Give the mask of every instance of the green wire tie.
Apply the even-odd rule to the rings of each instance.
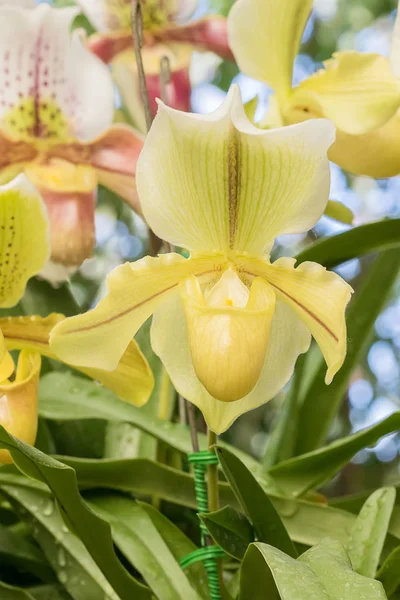
[[[224,551],[217,545],[206,546],[206,537],[209,533],[208,529],[200,518],[201,540],[202,547],[189,554],[180,561],[180,565],[184,569],[196,562],[202,561],[207,572],[209,589],[211,600],[221,600],[221,595],[218,568],[216,560],[225,556]],[[217,456],[213,451],[206,450],[188,454],[188,461],[193,466],[195,483],[195,490],[199,513],[207,513],[209,509],[208,504],[208,493],[205,478],[205,472],[208,465],[219,463]]]

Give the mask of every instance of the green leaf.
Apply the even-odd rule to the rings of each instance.
[[[269,470],[269,474],[273,479],[280,490],[286,495],[301,496],[311,489],[317,488],[334,476],[342,467],[346,465],[357,452],[366,447],[373,446],[381,437],[396,431],[400,428],[400,410],[376,424],[347,437],[338,440],[325,447],[288,460],[276,465]]]
[[[353,571],[345,549],[338,541],[327,538],[309,550],[296,560],[288,556],[276,548],[263,543],[255,543],[250,546],[242,564],[241,575],[241,600],[266,600],[309,600],[313,599],[317,600],[385,600],[386,596],[380,582],[361,576]]]
[[[68,421],[78,419],[101,419],[131,423],[168,445],[186,454],[192,452],[192,447],[189,429],[185,426],[177,423],[171,423],[148,415],[141,409],[120,400],[110,391],[98,385],[94,382],[69,373],[50,373],[41,378],[39,388],[39,411],[42,417],[54,420]],[[261,465],[253,458],[241,451],[233,449],[236,454],[255,472],[261,474]],[[207,436],[199,434],[200,449],[208,449]]]
[[[196,545],[175,525],[153,506],[146,503],[140,502],[138,503],[150,518],[175,558],[178,562],[189,554],[197,549]],[[197,591],[199,595],[207,597],[208,591],[208,585],[207,574],[202,562],[196,562],[184,570],[192,585]]]
[[[10,486],[4,486],[2,490],[15,507],[21,518],[31,525],[33,534],[57,575],[60,582],[75,600],[93,600],[104,597],[110,600],[118,600],[118,597],[92,559],[80,540],[70,532],[64,523],[63,519],[49,492],[44,491],[14,488]]]
[[[133,500],[120,496],[107,495],[92,499],[90,503],[97,513],[110,523],[114,541],[124,555],[141,574],[159,600],[200,600],[201,598],[193,587],[145,510]]]
[[[110,526],[94,514],[87,506],[79,494],[75,473],[73,469],[57,461],[8,434],[4,428],[0,426],[0,446],[9,450],[18,468],[30,477],[47,484],[67,516],[69,521],[96,563],[122,600],[128,600],[133,596],[138,599],[150,600],[152,593],[130,576],[116,557],[112,542]]]
[[[0,594],[1,600],[35,600],[35,598],[28,592],[20,588],[8,585],[3,582],[0,582]]]
[[[71,596],[59,585],[54,584],[50,585],[47,585],[31,587],[27,590],[35,600],[71,600]]]
[[[45,558],[39,548],[38,548],[11,528],[0,525],[0,558],[1,562],[11,564],[23,570],[30,572],[45,581],[50,581],[54,579],[53,573],[46,562]]]
[[[244,557],[248,545],[254,541],[254,535],[252,526],[243,514],[228,506],[214,512],[199,514],[200,518],[204,523],[215,542],[229,555],[240,560]]]
[[[302,454],[316,448],[322,444],[332,423],[340,408],[351,374],[368,347],[376,319],[385,305],[398,274],[400,267],[400,254],[397,249],[385,252],[378,256],[360,290],[354,295],[347,313],[348,339],[347,355],[343,365],[329,386],[325,384],[326,364],[321,360],[321,365],[307,392],[301,407],[297,430],[299,434],[296,447],[296,454]]]
[[[393,595],[400,586],[400,546],[395,549],[392,552],[386,559],[379,571],[377,577],[382,583],[385,589],[387,596],[390,597]]]
[[[221,465],[225,475],[232,486],[233,491],[244,511],[252,523],[258,540],[269,543],[285,552],[291,556],[296,556],[297,552],[273,504],[260,485],[246,466],[233,454],[224,448],[217,447],[216,451]]]
[[[67,316],[72,316],[80,313],[80,308],[73,294],[69,283],[65,283],[56,288],[46,281],[38,278],[31,278],[28,283],[23,299],[21,301],[21,305],[25,314],[36,314],[44,317],[53,312],[61,313]]]
[[[329,200],[326,207],[324,212],[325,216],[326,216],[342,223],[351,225],[353,223],[354,215],[352,211],[348,207],[342,203],[338,201],[333,200]]]
[[[367,254],[395,248],[400,245],[400,219],[388,219],[359,226],[347,231],[327,238],[323,238],[312,244],[296,256],[297,262],[312,261],[317,262],[328,268],[332,268],[351,259],[360,257]]]
[[[361,510],[351,531],[347,549],[354,570],[358,573],[367,577],[375,578],[381,554],[387,533],[396,495],[396,488],[382,488],[374,492],[367,500]]]

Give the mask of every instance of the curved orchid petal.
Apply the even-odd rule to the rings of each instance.
[[[327,364],[328,368],[325,381],[328,385],[342,365],[346,354],[347,341],[346,335],[345,309],[350,299],[353,289],[336,273],[326,271],[321,265],[311,262],[305,262],[295,269],[295,259],[289,258],[281,258],[272,264],[265,261],[251,258],[244,258],[239,261],[242,274],[252,277],[264,277],[273,288],[279,298],[289,306],[304,322],[319,345]]]
[[[325,68],[305,80],[294,90],[288,108],[284,111],[284,116],[290,123],[295,121],[290,115],[291,111],[298,113],[302,111],[306,112],[308,116],[325,117],[331,119],[340,130],[353,135],[366,133],[383,125],[396,113],[400,105],[400,81],[393,75],[388,61],[385,57],[375,54],[364,54],[356,52],[339,52],[334,54],[332,59],[326,61]]]
[[[234,402],[222,402],[211,396],[202,384],[196,374],[191,357],[187,324],[182,303],[179,297],[170,297],[154,315],[151,333],[152,347],[163,363],[177,391],[201,410],[210,429],[218,434],[224,433],[241,414],[264,404],[276,395],[289,380],[293,372],[294,366],[299,354],[306,352],[310,346],[311,337],[306,327],[293,311],[282,302],[277,300],[269,339],[268,348],[260,378],[251,392],[246,396]]]
[[[126,263],[116,268],[107,279],[108,294],[94,309],[85,314],[72,317],[57,325],[52,332],[50,338],[51,348],[60,359],[73,365],[110,370],[115,369],[121,357],[132,338],[146,319],[152,314],[169,295],[177,293],[180,280],[190,274],[212,277],[225,261],[222,257],[200,257],[185,259],[177,254],[169,254],[154,258],[147,257],[133,263]],[[95,346],[97,351],[93,352]]]
[[[272,86],[279,98],[280,103],[285,104],[290,95],[292,84],[292,73],[294,61],[298,51],[303,31],[312,8],[312,0],[238,0],[231,9],[228,19],[229,40],[230,46],[241,70],[249,76],[267,83]]]
[[[90,257],[95,243],[94,224],[94,215],[97,192],[97,180],[95,172],[91,167],[73,165],[64,161],[52,161],[52,164],[44,166],[34,164],[26,168],[25,172],[40,192],[46,205],[49,217],[51,237],[51,258],[53,262],[69,266],[79,266],[85,258]]]
[[[78,368],[78,370],[101,383],[116,394],[120,398],[137,406],[141,406],[146,403],[150,396],[154,383],[154,379],[148,363],[136,342],[132,339],[114,371],[103,371],[99,369]],[[3,332],[8,350],[28,350],[38,352],[42,355],[53,359],[57,358],[49,344],[50,333],[57,324],[64,321],[65,317],[59,314],[52,314],[44,318],[36,316],[0,318],[0,328]]]
[[[35,442],[38,420],[38,389],[41,361],[40,354],[35,352],[21,351],[19,358],[15,381],[11,382],[5,381],[0,383],[0,424],[10,433],[26,443],[31,444]],[[12,459],[10,453],[6,450],[0,450],[0,463],[11,463]]]
[[[216,112],[206,116],[181,113],[160,104],[159,112],[147,137],[137,165],[137,183],[143,212],[149,224],[159,237],[197,252],[221,252],[242,251],[257,255],[262,253],[278,234],[302,232],[312,227],[323,213],[329,194],[329,167],[326,153],[334,138],[334,128],[332,122],[320,120],[275,130],[263,131],[252,125],[245,116],[238,88],[234,86],[223,104]]]
[[[10,377],[14,371],[15,366],[12,358],[7,349],[2,331],[0,330],[0,382],[4,381]]]
[[[0,308],[10,307],[16,304],[24,293],[27,281],[41,270],[49,256],[50,250],[50,245],[48,237],[48,216],[43,202],[38,192],[23,174],[4,186],[0,186],[0,224],[2,231],[2,243],[0,251]]]
[[[76,8],[55,9],[42,4],[30,11],[8,6],[0,7],[0,19],[4,25],[0,42],[0,53],[4,67],[0,74],[0,115],[3,131],[9,136],[18,140],[36,138],[66,140],[72,136],[84,140],[92,139],[100,134],[112,123],[114,96],[112,80],[106,66],[83,46],[79,32],[70,33],[71,22],[78,12]]]

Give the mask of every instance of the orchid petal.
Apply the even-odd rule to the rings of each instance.
[[[19,358],[15,381],[13,382],[2,382],[0,385],[0,424],[11,434],[15,436],[19,439],[31,445],[35,442],[38,420],[38,389],[41,361],[40,354],[35,352],[21,351]],[[0,463],[11,463],[12,459],[10,453],[6,450],[0,450]]]
[[[395,22],[393,30],[391,42],[390,63],[393,72],[396,77],[400,78],[400,11],[398,5]]]
[[[191,86],[189,74],[189,69],[192,53],[187,47],[176,45],[167,46],[159,44],[151,48],[145,47],[142,52],[151,112],[155,116],[157,109],[157,98],[161,97],[160,70],[160,61],[164,55],[169,59],[170,71],[170,80],[165,87],[167,103],[171,107],[188,112],[190,110]],[[143,106],[141,98],[136,63],[132,52],[128,51],[121,54],[112,62],[112,74],[121,94],[125,106],[133,123],[142,131],[146,131],[146,125]]]
[[[303,31],[312,8],[312,0],[238,0],[231,9],[228,19],[229,43],[240,68],[246,75],[265,82],[272,86],[282,104],[286,102],[290,95],[292,84],[292,73],[294,61],[299,48]]]
[[[0,8],[0,16],[3,27],[0,48],[4,66],[0,74],[0,89],[4,90],[0,103],[0,115],[4,131],[10,136],[16,139],[42,138],[47,140],[77,138],[87,140],[97,136],[113,122],[114,92],[111,76],[106,66],[83,46],[80,32],[76,31],[70,36],[70,28],[72,21],[78,12],[76,8],[55,9],[42,4],[30,11],[8,6]]]
[[[0,251],[0,307],[4,308],[14,306],[24,294],[27,281],[41,270],[49,256],[50,248],[48,232],[48,218],[44,204],[38,192],[23,174],[4,186],[0,186],[0,225],[2,232],[2,243]]]
[[[192,362],[197,376],[209,393],[220,401],[229,402],[241,399],[253,389],[259,379],[266,355],[272,319],[275,307],[275,292],[262,278],[255,279],[249,292],[234,272],[228,269],[211,291],[206,302],[197,279],[192,275],[181,282],[181,295],[185,311]],[[240,292],[242,286],[247,296],[241,306],[236,305],[235,300]],[[212,293],[222,296],[216,304],[209,302]]]
[[[137,184],[143,212],[148,223],[159,237],[197,252],[220,252],[241,251],[260,255],[277,235],[284,233],[299,233],[307,230],[315,224],[323,213],[329,195],[329,166],[326,153],[334,138],[334,126],[328,121],[319,120],[275,130],[263,131],[252,125],[245,116],[238,88],[233,86],[224,103],[216,112],[206,116],[181,113],[161,104],[137,164]]]
[[[108,0],[77,0],[77,4],[81,7],[92,24],[98,31],[111,30],[123,30],[130,29],[131,25],[131,0],[120,0],[117,2],[111,2]]]
[[[73,365],[110,370],[115,369],[122,355],[132,338],[146,319],[152,314],[169,295],[177,293],[179,283],[182,278],[191,274],[202,276],[213,276],[215,272],[226,261],[221,257],[200,257],[185,259],[180,255],[172,253],[155,258],[147,257],[133,263],[126,263],[116,268],[107,278],[108,294],[94,309],[84,314],[69,318],[56,326],[51,335],[51,348],[60,359]]]
[[[328,385],[342,365],[345,357],[347,344],[346,333],[345,310],[353,290],[340,276],[335,273],[326,271],[321,265],[311,262],[304,262],[294,269],[295,259],[289,258],[281,258],[272,264],[265,261],[251,258],[244,258],[238,261],[244,275],[259,277],[264,277],[274,289],[278,297],[290,307],[304,322],[317,342],[325,359],[328,368],[325,380]]]
[[[115,393],[119,397],[137,406],[142,406],[149,399],[154,383],[154,379],[148,363],[136,342],[132,339],[114,371],[103,371],[99,369],[79,368],[77,369],[93,379],[98,381]],[[37,316],[0,318],[0,327],[3,332],[8,350],[26,350],[35,351],[49,358],[57,359],[49,344],[50,331],[59,323],[65,321],[65,316],[57,314],[52,314],[44,318]]]
[[[88,37],[87,46],[93,54],[94,54],[106,64],[110,63],[120,54],[127,50],[132,48],[132,35],[130,31],[128,33],[124,30],[120,31],[113,31],[96,33]]]
[[[73,165],[64,161],[54,161],[49,165],[39,165],[33,164],[24,171],[40,192],[46,204],[50,222],[51,242],[51,258],[54,262],[69,266],[80,265],[84,259],[91,256],[95,241],[94,228],[94,217],[97,189],[97,180],[95,172],[91,167]]]
[[[181,299],[177,297],[170,297],[154,314],[151,332],[151,339],[153,350],[161,359],[177,391],[200,409],[210,429],[218,434],[224,433],[241,414],[258,407],[270,400],[284,387],[291,377],[298,355],[307,351],[310,345],[311,337],[306,327],[293,311],[277,299],[264,365],[257,383],[251,392],[242,399],[232,402],[221,402],[210,395],[197,377],[191,357],[187,323]]]
[[[331,119],[340,130],[353,135],[366,133],[386,123],[396,112],[400,106],[400,82],[392,73],[388,60],[381,55],[361,53],[351,51],[335,53],[331,59],[325,63],[325,68],[305,80],[294,90],[290,101],[290,105],[284,113],[284,118],[290,122],[294,122],[289,113],[293,111],[299,112],[304,111],[310,116],[325,117]]]
[[[155,41],[164,43],[177,42],[191,46],[195,50],[213,52],[224,59],[233,60],[233,55],[228,42],[227,20],[223,17],[218,15],[214,15],[183,25],[170,25],[152,33]]]
[[[33,8],[37,5],[36,4],[35,0],[0,0],[0,6],[8,5],[17,6],[23,8]]]
[[[0,328],[0,382],[4,381],[10,377],[14,371],[15,365],[14,367],[14,362],[11,356],[8,352],[2,332]]]

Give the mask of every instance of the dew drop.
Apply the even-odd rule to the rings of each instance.
[[[67,571],[62,570],[58,572],[58,576],[59,580],[62,584],[66,584],[68,580],[68,576],[66,572]]]
[[[54,508],[54,504],[53,500],[49,500],[49,501],[46,505],[43,511],[43,515],[47,517],[51,516],[53,512]]]
[[[58,551],[58,562],[60,566],[61,567],[65,567],[67,562],[66,559],[65,551],[64,550],[61,546]]]

